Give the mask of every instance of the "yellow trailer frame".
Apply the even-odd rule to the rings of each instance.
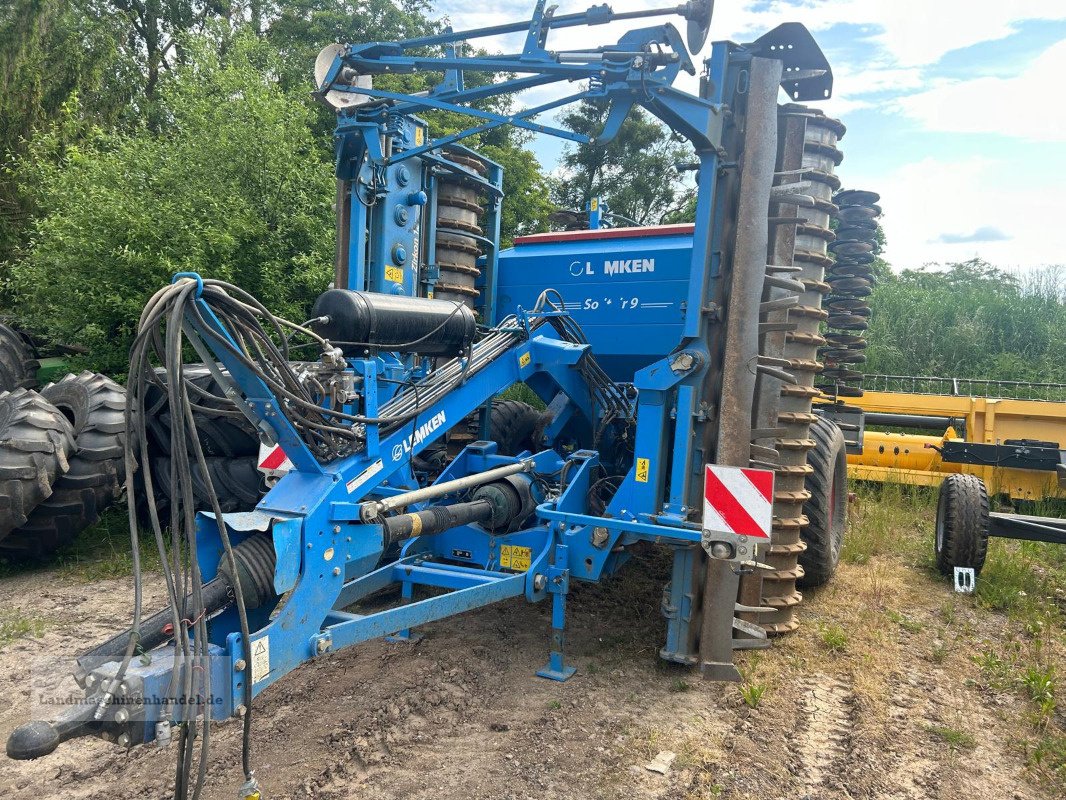
[[[1016,500],[1037,500],[1066,497],[1066,489],[1060,488],[1054,472],[947,462],[943,461],[935,448],[959,435],[949,425],[949,419],[965,420],[965,441],[998,444],[1018,438],[1057,442],[1060,448],[1066,448],[1066,402],[867,390],[861,398],[848,399],[849,404],[870,412],[945,417],[945,433],[939,437],[900,433],[864,432],[862,455],[848,455],[849,474],[856,478],[873,481],[938,486],[947,474],[971,474],[983,479],[991,492],[1008,496]]]

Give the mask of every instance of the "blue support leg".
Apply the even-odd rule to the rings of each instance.
[[[569,587],[569,570],[564,567],[552,566],[547,570],[548,590],[553,595],[552,618],[552,647],[548,664],[536,672],[537,676],[564,682],[576,672],[576,667],[566,665],[564,660],[566,595]],[[555,559],[557,565],[565,565],[567,561],[567,546],[561,545],[556,548]]]

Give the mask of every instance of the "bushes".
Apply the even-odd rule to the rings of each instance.
[[[71,145],[75,115],[50,132],[38,136],[18,170],[20,187],[38,209],[25,257],[10,265],[11,285],[21,315],[29,325],[59,340],[88,346],[90,366],[101,371],[123,372],[135,323],[148,297],[176,271],[192,271],[240,284],[278,313],[298,317],[332,276],[334,231],[332,205],[334,180],[327,149],[312,133],[313,112],[303,91],[282,92],[271,80],[271,52],[252,36],[238,36],[225,51],[225,62],[206,43],[161,87],[159,100],[165,122],[157,134],[143,127],[129,134],[79,131],[79,144]]]
[[[945,271],[907,270],[897,275],[884,274],[872,297],[867,372],[912,375],[952,376],[1012,380],[1066,382],[1066,364],[1061,357],[1066,348],[1066,284],[1058,267],[1013,275],[976,260],[950,265]]]

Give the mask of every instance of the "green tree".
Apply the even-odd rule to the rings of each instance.
[[[333,172],[311,130],[311,109],[303,97],[282,91],[260,66],[271,63],[270,50],[252,36],[240,35],[230,45],[225,63],[205,45],[190,51],[190,67],[180,67],[159,84],[158,104],[170,122],[158,136],[142,128],[129,133],[110,133],[96,129],[78,143],[68,145],[63,126],[36,139],[18,171],[20,187],[45,213],[34,222],[28,255],[11,266],[12,287],[28,324],[60,340],[75,341],[89,347],[92,367],[121,372],[136,319],[147,298],[176,271],[192,270],[239,284],[281,313],[299,317],[305,306],[330,280],[333,251]]]
[[[643,225],[681,220],[689,213],[694,213],[694,189],[683,184],[675,165],[692,158],[691,148],[673,139],[665,127],[640,108],[634,108],[616,136],[606,144],[580,144],[566,148],[561,161],[563,174],[555,181],[552,190],[552,200],[561,208],[583,210],[592,196],[599,196],[607,201],[612,212],[623,215]],[[606,103],[586,101],[562,117],[561,124],[567,129],[592,137],[597,136],[603,128],[608,109]]]
[[[103,124],[112,124],[125,102],[114,95],[106,78],[116,57],[115,29],[108,20],[87,12],[88,8],[68,0],[3,0],[0,4],[0,262],[4,261],[19,245],[32,209],[18,192],[10,171],[12,162],[26,151],[26,144],[36,131],[48,126],[59,117],[71,96],[79,95],[92,110],[93,119]]]

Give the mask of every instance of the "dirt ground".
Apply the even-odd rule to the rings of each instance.
[[[974,656],[1013,639],[1012,624],[897,556],[879,556],[863,564],[843,564],[831,585],[806,597],[800,630],[761,654],[742,656],[745,685],[704,683],[690,670],[663,664],[657,657],[665,627],[658,610],[668,565],[651,551],[640,556],[623,577],[603,586],[579,586],[572,596],[569,657],[579,673],[562,685],[533,676],[548,654],[548,606],[512,601],[428,626],[419,645],[374,642],[322,657],[269,688],[254,704],[254,764],[266,798],[402,798],[412,800],[623,798],[892,799],[958,798],[1052,800],[1063,789],[1026,765],[1026,742],[1033,736],[1026,700],[1013,690],[989,690]],[[0,647],[0,737],[28,718],[27,679],[40,656],[67,658],[125,624],[130,596],[129,581],[111,579],[89,584],[52,570],[0,578],[0,611],[32,615],[40,624]],[[12,800],[167,797],[175,750],[146,747],[127,752],[99,740],[83,738],[34,763],[0,760],[0,797]],[[216,726],[206,797],[233,799],[240,783],[238,723]],[[664,775],[648,770],[646,764],[663,752],[677,754]]]

